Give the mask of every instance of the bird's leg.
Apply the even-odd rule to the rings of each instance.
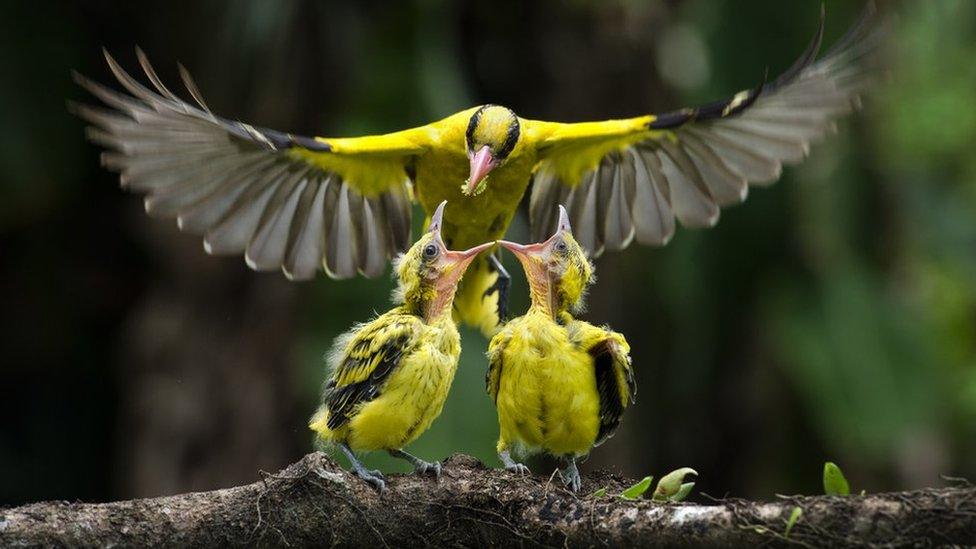
[[[522,474],[530,474],[529,468],[524,464],[516,462],[511,458],[509,450],[503,450],[498,453],[498,458],[502,461],[503,465],[506,470]]]
[[[355,474],[373,486],[381,492],[385,490],[385,481],[381,472],[377,470],[369,470],[365,468],[352,451],[345,443],[338,443],[339,447],[350,462]]]
[[[387,451],[391,456],[406,460],[412,464],[416,473],[422,474],[429,473],[433,473],[436,478],[439,478],[441,473],[441,466],[440,462],[427,462],[408,453],[397,449],[392,449]]]
[[[569,489],[575,493],[580,489],[581,483],[581,478],[576,465],[576,458],[569,456],[564,457],[565,467],[560,470],[560,475],[564,483]]]
[[[511,284],[511,277],[496,255],[493,253],[488,256],[490,264],[494,270],[499,274],[493,286],[488,291],[497,290],[498,294],[497,307],[497,311],[500,323],[507,320],[507,314],[508,296]]]

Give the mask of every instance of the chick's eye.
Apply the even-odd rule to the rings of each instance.
[[[561,241],[556,242],[555,247],[555,249],[559,252],[565,252],[568,250],[568,246],[565,241],[559,240]]]
[[[434,244],[429,244],[423,248],[423,255],[425,259],[432,259],[436,257],[439,252],[438,247]]]

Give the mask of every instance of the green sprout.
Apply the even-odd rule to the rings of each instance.
[[[834,462],[825,462],[823,473],[823,485],[825,494],[835,496],[846,496],[850,494],[850,490],[848,482],[839,467]]]
[[[637,483],[623,491],[621,494],[622,499],[635,500],[641,497],[649,488],[653,479],[653,476],[647,476]]]
[[[689,467],[683,467],[669,473],[660,479],[654,492],[653,499],[660,501],[680,501],[686,497],[694,486],[694,482],[683,483],[685,476],[690,474],[697,476],[697,472],[693,469]]]
[[[787,522],[786,527],[784,533],[784,537],[788,537],[791,531],[794,526],[798,521],[802,515],[803,511],[799,506],[795,506],[792,510],[791,514]]]

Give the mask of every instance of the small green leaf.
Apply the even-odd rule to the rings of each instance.
[[[604,487],[599,489],[592,493],[590,497],[593,498],[601,498],[605,496],[607,492],[607,489],[608,488]]]
[[[653,476],[647,476],[639,482],[628,488],[621,493],[621,498],[633,500],[640,498],[649,488],[653,479]]]
[[[823,473],[823,484],[825,495],[836,495],[847,496],[850,492],[849,484],[838,466],[832,462],[825,462]]]
[[[866,490],[864,489],[862,489],[859,495],[861,496],[865,496],[866,494]]]
[[[799,506],[795,506],[792,510],[791,514],[788,520],[784,533],[784,537],[788,537],[791,531],[794,526],[798,521],[802,515],[802,510]]]
[[[688,467],[683,467],[669,473],[660,479],[654,492],[654,499],[659,500],[666,500],[677,494],[681,490],[684,477],[689,474],[697,476],[697,472],[693,469]]]
[[[678,502],[683,501],[691,492],[695,485],[694,481],[682,484],[677,493],[669,497],[669,501]]]

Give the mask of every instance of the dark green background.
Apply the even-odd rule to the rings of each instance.
[[[139,198],[119,190],[115,177],[99,168],[97,149],[84,141],[81,123],[66,112],[65,99],[90,100],[69,80],[72,67],[105,83],[111,79],[99,53],[102,45],[135,68],[134,44],[144,47],[164,79],[175,85],[177,59],[192,71],[214,111],[257,124],[306,134],[351,135],[413,126],[482,102],[504,103],[526,117],[572,121],[634,115],[724,97],[788,66],[815,30],[820,2],[740,1],[404,2],[252,2],[5,2],[0,5],[0,380],[0,505],[49,498],[99,500],[212,488],[255,480],[259,469],[274,471],[312,449],[305,422],[315,408],[329,342],[349,326],[387,307],[391,279],[290,284],[281,275],[251,273],[240,258],[207,258],[197,237],[180,234],[172,222],[146,219]],[[939,0],[890,6],[898,16],[884,55],[892,73],[854,116],[772,189],[753,189],[747,204],[727,210],[713,231],[680,230],[667,249],[634,248],[600,259],[586,319],[611,325],[630,338],[640,391],[617,436],[595,452],[583,468],[607,467],[635,477],[689,465],[700,471],[699,489],[716,496],[770,497],[775,493],[818,492],[821,462],[837,460],[857,491],[940,485],[940,474],[976,476],[976,183],[976,4],[962,0]],[[492,463],[497,426],[484,386],[486,340],[466,330],[460,370],[443,416],[410,450],[428,459],[463,450]],[[856,18],[860,2],[826,2],[828,44]],[[521,273],[510,259],[516,275],[513,310],[524,310],[527,301]],[[518,216],[509,236],[525,238],[525,216]],[[404,469],[378,457],[381,467]]]

